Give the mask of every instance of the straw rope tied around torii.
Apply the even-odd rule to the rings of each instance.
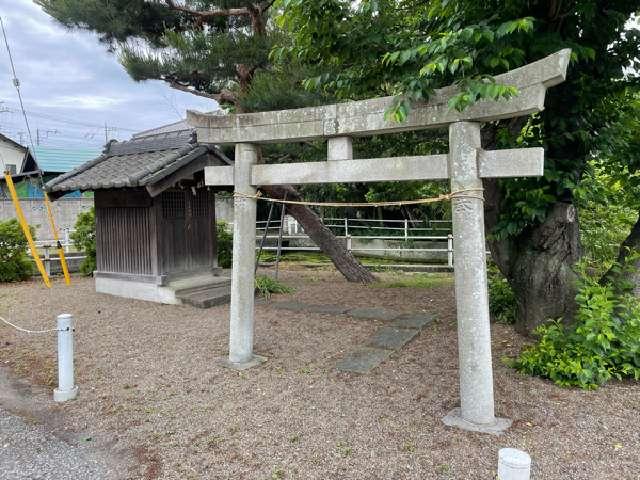
[[[474,188],[470,189],[465,189],[443,194],[437,196],[410,200],[391,201],[379,202],[322,202],[300,201],[273,198],[263,196],[261,191],[254,195],[246,194],[239,192],[234,192],[233,197],[248,198],[265,201],[272,203],[286,204],[306,206],[329,207],[335,207],[339,208],[348,207],[356,208],[401,206],[406,205],[415,205],[436,203],[444,201],[448,201],[454,198],[471,198],[485,201],[482,193],[484,189],[480,188]],[[480,192],[480,195],[472,195],[473,192]]]

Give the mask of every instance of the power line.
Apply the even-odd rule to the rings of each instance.
[[[12,55],[7,38],[3,20],[0,16],[0,26],[2,30],[5,46],[7,50],[13,75],[13,83],[15,87],[18,97],[21,109],[25,122],[30,143],[34,157],[35,159],[35,150],[32,136],[26,112],[24,106],[22,97],[20,89],[20,83],[17,76],[13,59]]]
[[[104,129],[104,125],[95,124],[87,122],[81,122],[73,120],[66,119],[66,118],[48,114],[34,112],[28,109],[27,114],[32,117],[36,117],[57,122],[69,124],[69,125],[85,127],[90,128],[97,128]],[[109,125],[109,128],[113,128],[124,131],[133,132],[139,132],[141,129],[136,129],[125,127]],[[0,113],[7,112],[12,113],[16,113],[16,111],[10,108],[5,107]]]

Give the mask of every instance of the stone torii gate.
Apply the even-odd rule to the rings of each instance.
[[[233,270],[231,292],[229,354],[226,364],[232,368],[245,369],[265,361],[253,353],[254,317],[254,282],[256,203],[257,187],[265,185],[450,179],[451,191],[461,193],[452,195],[455,290],[458,328],[460,393],[461,406],[443,419],[446,424],[477,431],[498,432],[510,426],[510,420],[495,418],[490,328],[486,269],[482,179],[492,177],[543,176],[544,152],[542,148],[531,148],[485,151],[481,148],[480,123],[526,115],[543,110],[546,89],[564,81],[571,51],[567,48],[540,60],[495,77],[497,82],[516,86],[520,94],[508,100],[479,102],[460,112],[448,108],[447,101],[459,91],[453,85],[437,91],[428,102],[415,106],[404,123],[385,121],[384,114],[395,98],[387,97],[310,108],[220,116],[188,111],[188,122],[196,128],[199,143],[235,144],[235,165],[205,167],[205,184],[212,186],[234,186],[235,221],[233,243]],[[352,137],[443,127],[449,125],[449,154],[438,155],[365,159],[352,159]],[[327,161],[283,164],[258,164],[260,144],[296,142],[327,139]]]

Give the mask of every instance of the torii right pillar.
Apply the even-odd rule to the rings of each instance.
[[[447,425],[480,432],[499,433],[512,425],[509,419],[495,418],[489,306],[487,282],[486,251],[482,181],[479,174],[479,155],[481,148],[480,123],[458,122],[449,126],[449,169],[451,192],[463,192],[452,197],[452,221],[453,225],[455,291],[457,314],[459,362],[460,406],[449,413],[442,421]]]

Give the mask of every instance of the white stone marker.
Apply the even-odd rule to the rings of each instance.
[[[256,214],[257,206],[257,199],[238,196],[234,196],[233,260],[233,272],[231,283],[229,348],[228,360],[223,360],[224,365],[237,369],[245,369],[260,363],[266,359],[253,354],[255,277],[254,273],[255,263]],[[236,144],[234,170],[235,192],[246,195],[256,195],[257,189],[251,185],[251,168],[258,162],[259,148],[256,144]]]
[[[526,452],[512,448],[503,448],[499,450],[498,469],[498,480],[530,480],[531,457]]]
[[[500,431],[510,426],[510,421],[496,418],[494,412],[494,401],[488,292],[487,288],[483,197],[478,158],[481,147],[480,123],[459,122],[449,125],[449,169],[451,180],[451,193],[463,192],[452,198],[452,219],[453,229],[455,292],[457,312],[460,392],[461,407],[449,413],[443,420],[445,424],[476,431]]]
[[[53,397],[55,402],[63,402],[77,398],[78,389],[74,381],[74,339],[73,341],[74,325],[73,316],[69,314],[62,314],[57,317],[58,339],[58,388],[54,389]]]

